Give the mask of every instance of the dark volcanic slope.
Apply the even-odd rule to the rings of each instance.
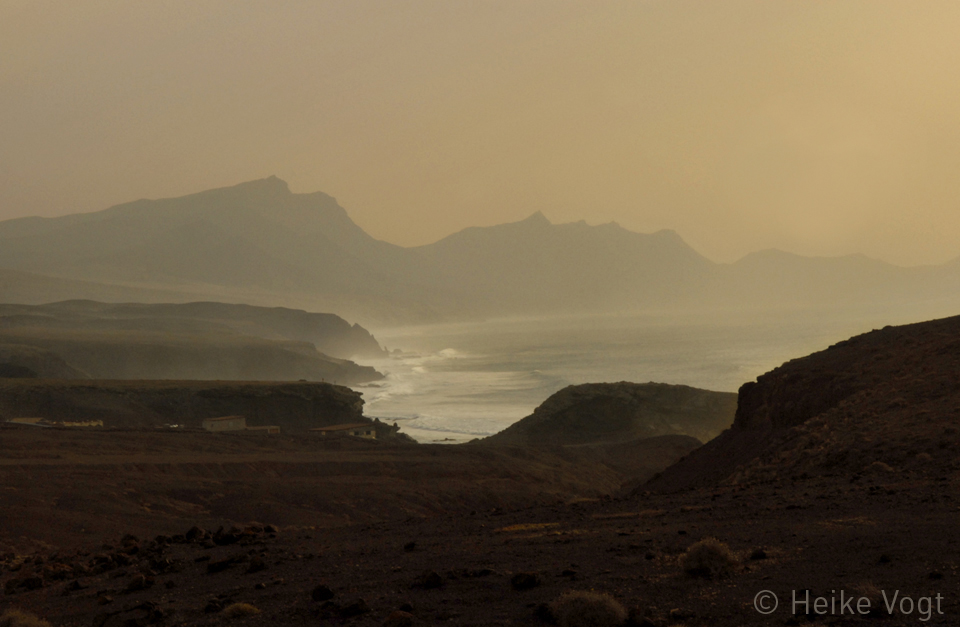
[[[530,415],[495,435],[486,438],[481,442],[493,444],[559,445],[624,442],[637,439],[671,434],[688,435],[704,442],[716,436],[732,422],[736,406],[736,394],[703,390],[687,386],[656,383],[641,384],[622,382],[588,384],[569,386],[551,396]]]
[[[830,473],[903,472],[937,473],[954,463],[957,430],[960,426],[960,316],[945,319],[872,331],[800,359],[795,359],[741,387],[734,426],[650,483],[652,489],[673,490],[723,481],[736,482]]]

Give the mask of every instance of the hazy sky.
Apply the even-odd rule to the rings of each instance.
[[[299,192],[322,190],[338,198],[357,223],[378,238],[405,245],[428,243],[463,227],[519,220],[540,209],[553,221],[617,222],[635,231],[675,228],[692,246],[715,260],[729,261],[753,250],[774,247],[806,254],[863,253],[900,264],[933,263],[960,256],[960,1],[857,0],[474,1],[168,0],[161,2],[0,0],[0,218],[92,211],[137,198],[175,196],[277,174]]]

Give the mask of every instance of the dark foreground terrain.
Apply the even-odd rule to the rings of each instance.
[[[792,590],[810,589],[815,596],[830,596],[832,589],[874,599],[879,590],[918,598],[942,594],[940,611],[928,624],[954,625],[960,616],[956,501],[931,497],[957,485],[890,476],[850,482],[798,481],[789,485],[703,489],[677,495],[566,501],[543,494],[538,504],[523,508],[507,496],[504,508],[476,509],[423,516],[424,511],[342,526],[287,525],[270,534],[251,524],[234,534],[186,542],[187,527],[168,538],[129,540],[126,549],[121,532],[30,552],[26,564],[8,554],[2,579],[9,590],[1,605],[28,609],[58,625],[217,624],[278,625],[347,624],[380,626],[396,610],[406,606],[418,625],[538,625],[537,608],[569,590],[604,590],[654,625],[750,625],[795,624],[788,602]],[[728,578],[711,580],[689,577],[678,564],[681,554],[694,542],[709,535],[721,538],[743,561]],[[850,616],[814,624],[915,625],[919,616],[889,615],[883,610],[871,617]],[[772,590],[781,597],[781,608],[768,618],[752,609],[753,597],[762,590]],[[260,609],[260,615],[230,619],[220,609],[241,601]]]
[[[559,620],[548,604],[568,590],[592,590],[609,594],[631,613],[625,622],[636,625],[956,625],[960,620],[960,460],[960,318],[875,331],[777,369],[742,388],[732,428],[635,490],[614,467],[569,448],[547,449],[466,445],[449,448],[343,441],[305,452],[301,441],[272,440],[273,451],[245,457],[245,437],[169,441],[118,432],[114,444],[24,431],[2,431],[3,606],[27,609],[57,625],[404,625],[542,625]],[[683,556],[691,545],[713,536],[730,548],[698,565]],[[779,596],[778,609],[762,615],[753,603],[764,590]],[[771,597],[761,598],[761,609],[771,609]]]

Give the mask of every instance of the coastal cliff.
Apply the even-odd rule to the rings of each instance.
[[[852,475],[884,469],[907,469],[938,473],[956,452],[956,413],[960,405],[960,316],[944,319],[871,331],[834,345],[825,350],[786,363],[740,388],[736,417],[731,428],[650,482],[648,489],[670,491],[720,483],[739,483],[841,472]]]

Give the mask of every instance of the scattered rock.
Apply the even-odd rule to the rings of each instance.
[[[130,593],[147,589],[154,585],[154,579],[151,577],[147,577],[142,574],[138,574],[133,577],[127,585],[124,592]]]
[[[191,542],[195,542],[203,539],[207,536],[207,532],[200,528],[196,526],[194,526],[186,532],[185,537],[186,541]]]
[[[180,572],[182,569],[182,563],[178,560],[173,560],[166,558],[162,558],[149,561],[149,568],[157,574],[163,574]]]
[[[543,623],[552,624],[557,624],[558,620],[550,605],[546,603],[540,603],[536,608],[534,612],[534,616]]]
[[[532,589],[540,585],[541,581],[539,575],[535,573],[516,573],[511,579],[511,585],[514,590],[521,591]]]
[[[44,567],[43,572],[43,578],[46,580],[55,581],[64,580],[73,574],[73,568],[67,564],[57,563],[53,563]]]
[[[217,599],[211,599],[206,605],[204,609],[204,613],[217,613],[223,611],[224,607],[221,601]]]
[[[217,561],[212,561],[207,564],[207,574],[213,574],[222,572],[240,563],[246,562],[250,558],[245,554],[240,554]]]
[[[412,627],[414,618],[412,614],[401,610],[396,610],[389,615],[383,624],[383,627]]]
[[[645,611],[638,607],[634,607],[629,610],[628,617],[624,627],[662,627],[659,623],[654,621],[652,612],[648,609]]]
[[[43,580],[39,577],[34,576],[32,577],[27,577],[19,580],[18,587],[23,588],[27,590],[35,590],[39,589],[43,587]]]
[[[425,589],[436,589],[442,587],[443,583],[442,577],[434,571],[428,571],[424,571],[414,584],[414,587]]]
[[[671,621],[681,622],[689,620],[695,618],[696,614],[692,612],[683,610],[678,608],[674,608],[669,611],[668,615]]]
[[[318,584],[313,590],[311,594],[313,601],[320,602],[329,600],[334,598],[335,595],[329,587],[323,584]]]
[[[263,559],[259,557],[255,557],[251,560],[246,573],[251,574],[263,571],[267,568],[267,566]]]
[[[370,609],[362,598],[359,598],[352,602],[343,606],[340,610],[339,615],[344,619],[362,615],[370,612]]]
[[[232,530],[228,532],[224,532],[223,527],[221,527],[212,535],[212,540],[215,545],[222,546],[230,545],[239,542],[241,538],[241,534]]]

